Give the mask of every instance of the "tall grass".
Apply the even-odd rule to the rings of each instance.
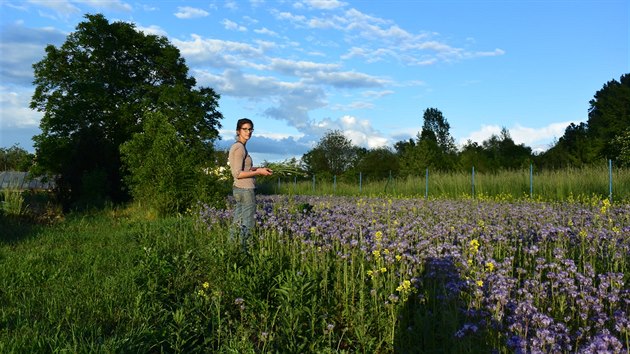
[[[266,179],[264,190],[274,194],[319,195],[411,196],[416,197],[452,198],[484,196],[497,197],[506,197],[513,200],[526,198],[548,201],[561,201],[580,196],[604,198],[610,198],[609,169],[596,166],[556,170],[533,171],[530,179],[530,169],[492,173],[465,172],[456,172],[450,173],[429,171],[428,178],[424,170],[417,176],[390,178],[382,180],[357,179],[352,183],[318,179],[298,180],[291,178],[276,177]],[[618,202],[627,202],[630,198],[630,169],[612,169],[612,200]]]
[[[21,216],[26,212],[27,206],[21,190],[12,187],[3,189],[1,194],[2,198],[0,201],[0,214],[4,213],[5,215],[16,216]]]

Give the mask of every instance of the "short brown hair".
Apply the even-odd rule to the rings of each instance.
[[[254,129],[254,125],[253,123],[250,119],[246,118],[242,118],[237,121],[236,129],[237,131],[241,129],[244,124],[250,124],[252,129],[253,127]]]

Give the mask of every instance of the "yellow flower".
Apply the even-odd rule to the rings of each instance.
[[[312,233],[316,233],[317,229],[317,228],[313,226],[313,227],[310,228],[310,232]]]
[[[409,280],[405,280],[400,283],[396,290],[399,292],[405,292],[410,290],[411,283]]]
[[[479,287],[483,287],[483,282],[482,280],[478,280],[476,283]]]
[[[400,261],[402,258],[402,256],[400,255],[396,255],[395,257],[397,261]]]
[[[374,275],[374,272],[371,270],[368,270],[367,273],[367,275],[371,277],[372,279]]]
[[[480,245],[478,240],[476,239],[474,239],[470,241],[469,246],[469,250],[470,250],[472,254],[476,254],[478,251]]]
[[[380,267],[380,272],[383,273],[387,272],[387,268],[383,267],[381,269]]]
[[[493,271],[495,267],[493,263],[491,262],[487,262],[485,265],[487,270],[490,272],[492,272]]]
[[[374,257],[378,259],[380,256],[380,252],[379,250],[375,250],[371,253],[373,253]]]
[[[204,289],[208,289],[210,285],[208,282],[204,282],[202,285]]]
[[[377,231],[375,234],[375,241],[377,242],[381,242],[383,235],[382,231]]]
[[[602,202],[602,206],[600,210],[602,214],[605,214],[610,206],[611,204],[609,200],[608,199],[604,199]]]
[[[387,255],[391,252],[387,249],[384,249],[383,252],[386,256]]]

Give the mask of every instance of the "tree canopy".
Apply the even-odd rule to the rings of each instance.
[[[138,32],[133,24],[122,22],[109,22],[102,14],[88,15],[85,21],[78,24],[75,32],[71,33],[61,47],[47,46],[45,58],[33,65],[35,90],[30,107],[44,113],[40,126],[42,133],[34,137],[38,171],[59,175],[60,194],[72,201],[92,192],[87,189],[101,189],[102,197],[116,201],[126,199],[128,189],[124,184],[124,171],[121,164],[120,146],[131,139],[133,134],[142,132],[144,118],[151,112],[162,112],[185,144],[189,153],[209,157],[213,150],[213,141],[218,138],[218,130],[222,116],[218,109],[219,96],[210,88],[196,88],[196,80],[188,74],[188,68],[178,49],[164,37]]]
[[[8,148],[0,148],[0,170],[5,171],[28,171],[32,165],[34,159],[34,155],[22,148],[17,144],[16,144]]]
[[[302,159],[308,172],[314,174],[326,174],[339,176],[354,166],[358,159],[359,148],[351,143],[353,142],[345,137],[341,131],[337,130],[331,130],[326,133],[318,143],[316,147],[305,154]]]
[[[626,129],[630,126],[630,74],[626,74],[621,76],[619,81],[613,79],[605,84],[602,89],[596,92],[593,99],[589,102],[590,106],[588,114],[588,132],[589,138],[593,143],[595,155],[601,158],[606,158],[616,160],[619,156],[619,150],[614,142],[617,137],[623,134]]]

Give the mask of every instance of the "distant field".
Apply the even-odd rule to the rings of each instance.
[[[445,198],[465,198],[488,197],[512,200],[527,199],[541,201],[577,200],[585,197],[612,198],[613,202],[630,203],[630,169],[609,169],[605,166],[540,172],[527,169],[516,171],[505,171],[494,173],[482,173],[470,171],[465,173],[445,173],[428,171],[419,171],[417,176],[402,178],[393,177],[384,179],[374,179],[367,173],[350,178],[322,178],[287,176],[276,176],[264,179],[264,190],[272,194],[348,195]]]

